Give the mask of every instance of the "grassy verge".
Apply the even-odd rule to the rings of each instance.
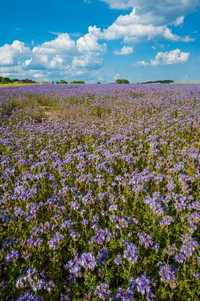
[[[0,84],[0,88],[13,87],[29,86],[36,85],[40,85],[36,83],[33,84],[29,83],[10,83],[8,84]]]

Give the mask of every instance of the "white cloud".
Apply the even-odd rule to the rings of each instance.
[[[77,40],[77,48],[79,52],[93,52],[100,51],[100,52],[105,50],[105,45],[100,45],[98,42],[98,41],[101,37],[102,34],[100,29],[95,26],[89,26],[88,31],[88,33],[81,37]]]
[[[151,64],[154,65],[166,64],[167,65],[175,64],[179,64],[187,62],[189,58],[190,54],[191,53],[181,51],[180,49],[176,49],[168,52],[160,52],[156,55],[154,60],[151,61]]]
[[[30,63],[30,67],[37,68],[41,68],[41,67],[49,69],[63,68],[63,66],[68,64],[70,62],[70,58],[76,50],[76,46],[75,41],[71,39],[68,33],[63,33],[58,35],[55,39],[51,40],[33,48],[32,51],[32,59]]]
[[[94,70],[99,68],[100,67],[101,67],[103,59],[100,53],[87,53],[87,54],[76,56],[73,58],[72,63],[72,68],[76,70],[80,69],[89,68],[90,70]]]
[[[66,51],[69,51],[74,50],[75,46],[75,42],[71,39],[68,33],[64,33],[60,34],[54,39],[50,41],[46,42],[39,46],[33,48],[33,53],[44,54],[55,54],[62,53]]]
[[[142,61],[138,61],[138,64],[144,66],[149,65],[149,63],[144,60],[140,60]]]
[[[111,8],[116,9],[120,9],[135,8],[137,13],[138,14],[142,15],[147,14],[156,17],[157,15],[157,22],[160,22],[160,20],[163,20],[164,24],[168,23],[172,20],[174,20],[178,17],[186,15],[192,11],[196,8],[197,8],[200,3],[200,1],[198,0],[157,0],[155,4],[155,0],[100,0],[108,4]]]
[[[114,54],[124,56],[132,54],[134,51],[133,47],[128,46],[124,46],[119,50],[114,51]]]
[[[185,37],[180,37],[172,33],[172,32],[167,26],[159,25],[159,26],[154,24],[152,18],[147,15],[143,16],[137,15],[136,10],[134,9],[127,15],[120,15],[116,20],[111,26],[104,30],[104,38],[108,40],[123,39],[125,42],[136,41],[140,39],[148,39],[150,40],[157,37],[162,37],[168,40],[175,41],[185,41]]]
[[[123,9],[132,8],[133,6],[133,1],[131,0],[101,0],[104,2],[108,4],[111,8],[116,9]]]
[[[104,34],[106,39],[110,40],[119,39],[123,39],[126,41],[130,40],[135,41],[141,39],[152,39],[157,37],[161,37],[173,41],[179,41],[188,42],[192,40],[189,36],[181,37],[177,35],[172,32],[171,26],[179,26],[183,24],[186,15],[193,11],[200,4],[200,0],[156,0],[156,4],[154,0],[101,0],[109,4],[110,8],[119,9],[125,9],[129,8],[133,10],[125,15],[120,15],[111,26],[104,30]]]
[[[11,44],[6,44],[1,47],[0,48],[0,66],[10,66],[14,65],[23,64],[28,57],[30,56],[31,52],[29,48],[27,47],[25,47],[24,43],[21,42],[17,40],[16,40]]]
[[[179,16],[179,18],[178,16],[174,22],[174,25],[177,26],[179,26],[183,24],[184,22],[185,17],[183,16]]]
[[[179,49],[177,49],[167,52],[158,52],[155,57],[154,59],[153,59],[149,62],[144,61],[139,61],[139,64],[144,66],[149,65],[155,66],[162,65],[169,65],[178,64],[182,64],[188,61],[190,54],[189,52],[184,52]]]
[[[88,33],[77,40],[73,40],[68,33],[63,33],[59,34],[53,39],[43,43],[30,49],[21,42],[19,41],[15,41],[11,44],[7,44],[1,47],[0,48],[0,75],[5,75],[12,74],[18,77],[30,76],[39,78],[45,75],[50,78],[58,76],[60,77],[67,76],[65,77],[86,73],[91,70],[95,70],[101,67],[103,61],[102,56],[106,49],[106,44],[100,44],[98,40],[100,38],[101,30],[94,26],[95,27],[89,27]],[[15,66],[19,65],[17,69]]]
[[[118,73],[116,73],[113,77],[114,80],[116,81],[116,80],[121,78],[121,75]]]

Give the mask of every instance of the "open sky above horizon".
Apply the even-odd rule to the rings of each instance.
[[[84,79],[91,82],[96,81],[109,82],[119,77],[126,78],[133,82],[162,79],[173,79],[177,81],[191,81],[200,80],[199,70],[200,60],[200,0],[157,0],[155,5],[155,0],[52,0],[18,1],[14,0],[11,2],[0,2],[0,23],[1,27],[0,42],[0,76],[6,76],[20,78],[29,77],[37,80],[78,79]]]

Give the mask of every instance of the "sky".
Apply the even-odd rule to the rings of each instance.
[[[171,79],[180,82],[200,81],[200,67],[200,0],[58,0],[20,0],[0,1],[0,76],[7,76],[13,78],[31,78],[38,81],[63,79],[68,80],[81,79],[90,82],[110,82],[120,78],[125,78],[133,82],[139,82],[148,80]]]

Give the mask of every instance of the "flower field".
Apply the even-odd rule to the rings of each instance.
[[[5,88],[0,90],[0,301],[95,301],[102,300],[129,301],[159,300],[196,301],[200,300],[200,94],[200,86],[195,85],[54,85]]]

